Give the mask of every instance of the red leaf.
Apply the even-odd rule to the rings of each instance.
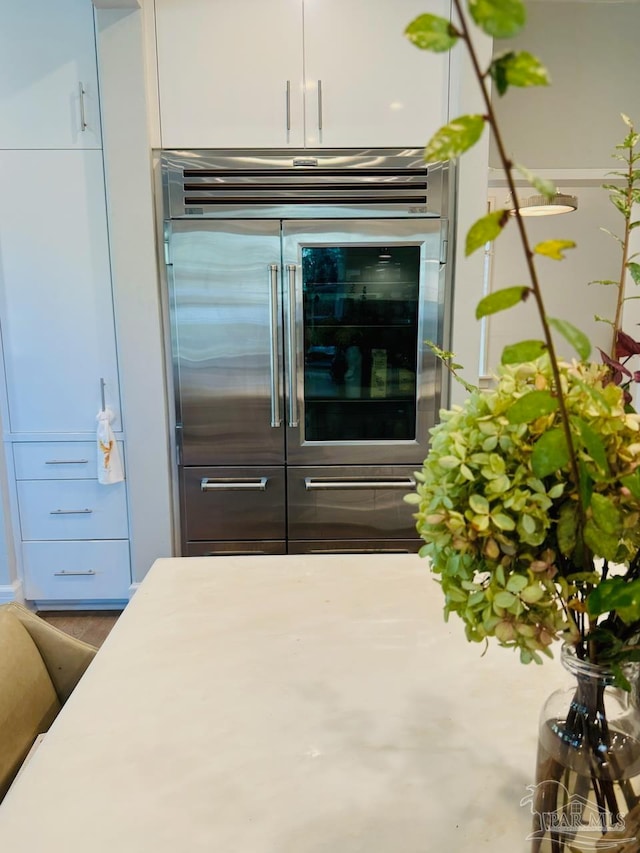
[[[636,341],[629,335],[622,331],[618,331],[616,342],[616,357],[619,358],[627,357],[640,354],[640,343]]]

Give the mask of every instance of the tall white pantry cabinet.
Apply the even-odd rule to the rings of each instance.
[[[32,0],[4,5],[0,30],[0,324],[5,377],[4,439],[18,561],[21,571],[24,597],[39,603],[126,601],[131,584],[126,483],[103,486],[97,482],[96,419],[104,388],[105,403],[115,412],[114,431],[122,439],[117,360],[104,182],[93,9],[88,0],[58,0],[50,4]]]

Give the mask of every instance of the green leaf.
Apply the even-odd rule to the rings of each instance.
[[[562,254],[566,249],[575,248],[576,245],[574,241],[568,240],[549,240],[537,244],[534,248],[535,253],[548,257],[555,260],[564,260],[564,255]]]
[[[441,17],[429,14],[422,14],[413,20],[405,29],[405,35],[418,48],[435,52],[445,52],[449,50],[456,44],[458,37],[449,20]]]
[[[538,584],[527,586],[520,594],[520,596],[523,601],[528,604],[534,604],[541,600],[545,595],[546,593],[543,587]]]
[[[425,148],[424,157],[427,162],[454,159],[474,145],[482,134],[486,118],[482,115],[465,115],[455,119],[448,124],[440,128],[432,137]]]
[[[593,519],[588,519],[584,529],[584,541],[588,548],[593,552],[594,556],[601,557],[611,561],[615,563],[619,545],[619,537],[613,534],[606,533],[597,525]]]
[[[548,414],[557,410],[558,406],[558,402],[557,397],[552,396],[549,391],[541,390],[535,390],[527,393],[520,397],[508,410],[506,414],[509,422],[513,424],[524,423],[529,423],[541,416]]]
[[[640,284],[640,264],[632,262],[627,263],[627,268],[635,284]]]
[[[494,603],[498,606],[503,608],[507,608],[511,606],[517,600],[514,594],[505,590],[497,593],[494,598]]]
[[[569,460],[569,453],[564,432],[560,429],[552,429],[543,433],[534,446],[531,458],[532,469],[535,475],[541,479],[557,471],[565,466]]]
[[[495,57],[489,68],[491,76],[495,83],[499,95],[503,95],[510,86],[522,87],[543,86],[549,85],[550,81],[547,70],[536,57],[525,51],[516,53],[512,51]]]
[[[579,458],[578,462],[579,476],[579,488],[580,498],[582,505],[585,509],[590,506],[594,483],[593,479],[590,475],[583,460]]]
[[[514,37],[522,29],[526,21],[526,10],[522,0],[469,0],[469,11],[475,22],[486,34],[498,39]]]
[[[492,514],[491,518],[496,527],[504,531],[511,531],[515,529],[516,525],[515,521],[509,516],[503,513],[495,513],[497,514]]]
[[[515,167],[537,191],[548,199],[551,199],[556,193],[556,187],[555,183],[549,180],[538,177],[526,167],[521,164],[516,164]]]
[[[501,358],[501,363],[506,365],[509,364],[515,364],[532,361],[538,358],[545,353],[547,349],[546,345],[543,341],[533,340],[529,340],[520,342],[516,344],[506,346],[503,350]]]
[[[619,538],[622,532],[622,527],[623,523],[621,513],[612,501],[604,496],[596,492],[592,495],[591,502],[591,508],[594,520],[600,530],[607,534],[615,536]]]
[[[595,616],[614,611],[628,624],[640,619],[640,580],[626,581],[618,576],[604,580],[595,588],[591,591],[586,601],[589,614]]]
[[[561,505],[557,528],[557,540],[561,553],[565,556],[571,555],[575,549],[576,543],[578,520],[578,510],[577,505],[573,502],[567,501]]]
[[[640,501],[640,470],[637,470],[631,475],[621,478],[620,482],[624,487],[628,488],[631,493],[636,500]]]
[[[473,494],[469,498],[469,505],[475,514],[489,514],[489,503],[483,495]]]
[[[512,574],[507,582],[506,589],[509,591],[516,594],[520,592],[527,587],[529,582],[526,576],[518,574]]]
[[[609,475],[609,466],[605,447],[598,433],[586,422],[580,418],[576,417],[571,419],[572,425],[577,429],[583,444],[589,455],[605,475]]]
[[[515,286],[496,291],[483,298],[478,304],[476,308],[476,319],[505,310],[521,302],[525,302],[531,291],[527,286]]]
[[[488,214],[474,223],[467,234],[466,240],[465,251],[467,257],[477,249],[482,247],[487,243],[497,238],[509,219],[509,213],[505,210],[500,210]]]
[[[591,352],[591,344],[587,336],[581,331],[567,321],[552,318],[548,318],[549,325],[556,329],[573,347],[579,355],[582,360],[588,360]]]

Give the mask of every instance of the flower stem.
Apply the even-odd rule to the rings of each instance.
[[[621,326],[625,289],[625,284],[629,252],[630,232],[630,225],[633,202],[634,174],[633,147],[628,148],[628,162],[625,212],[623,213],[625,221],[624,236],[622,240],[622,255],[621,268],[618,289],[616,309],[613,325],[613,335],[610,358],[617,359],[616,349],[618,334]]]
[[[569,455],[569,463],[578,498],[578,508],[582,529],[584,529],[585,511],[579,486],[580,481],[576,455],[562,386],[558,360],[544,305],[541,289],[534,261],[534,254],[531,248],[519,207],[513,173],[513,163],[506,152],[502,135],[498,126],[490,96],[484,81],[485,77],[480,67],[478,57],[471,38],[460,0],[453,0],[460,23],[460,37],[466,42],[470,58],[483,98],[486,110],[486,118],[493,132],[500,159],[515,206],[515,217],[525,255],[526,262],[531,282],[531,288],[537,307],[555,383],[555,392],[558,403],[561,423]],[[588,555],[585,548],[584,559],[585,570],[589,564]]]

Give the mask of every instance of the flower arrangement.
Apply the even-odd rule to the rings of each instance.
[[[640,353],[640,344],[620,329],[627,280],[640,283],[640,267],[629,254],[629,234],[640,222],[632,219],[633,206],[640,201],[639,136],[626,116],[627,134],[614,155],[625,164],[608,188],[612,202],[624,217],[624,236],[614,236],[622,250],[620,280],[600,283],[619,287],[616,314],[612,321],[612,350],[593,362],[589,339],[569,322],[547,316],[539,282],[538,261],[560,261],[574,245],[570,240],[552,239],[531,247],[517,201],[514,173],[518,171],[540,192],[551,198],[556,188],[508,158],[487,85],[490,79],[499,97],[512,86],[548,85],[548,73],[539,60],[527,52],[507,51],[494,57],[488,69],[481,68],[471,35],[470,21],[496,40],[514,37],[525,25],[526,11],[523,0],[469,0],[465,14],[460,0],[452,0],[458,23],[423,14],[407,27],[406,36],[421,49],[446,52],[460,42],[466,46],[484,98],[485,114],[460,116],[438,131],[425,147],[426,161],[457,159],[477,141],[488,125],[492,130],[515,207],[515,217],[498,209],[474,223],[466,238],[467,255],[496,239],[507,226],[518,228],[531,283],[502,289],[482,299],[475,312],[478,319],[530,299],[536,308],[541,326],[540,338],[506,347],[496,375],[497,387],[489,392],[471,389],[463,405],[441,413],[441,422],[432,429],[430,451],[418,478],[417,490],[406,499],[416,506],[417,531],[425,541],[420,553],[428,558],[445,595],[445,614],[455,613],[464,621],[468,640],[481,642],[494,637],[500,645],[517,649],[523,662],[541,662],[557,639],[573,646],[579,659],[610,666],[619,685],[628,687],[624,665],[640,659],[640,417],[630,405],[630,384],[640,376],[629,369],[628,359]],[[573,361],[562,361],[556,353],[554,334],[562,336],[577,353]]]

